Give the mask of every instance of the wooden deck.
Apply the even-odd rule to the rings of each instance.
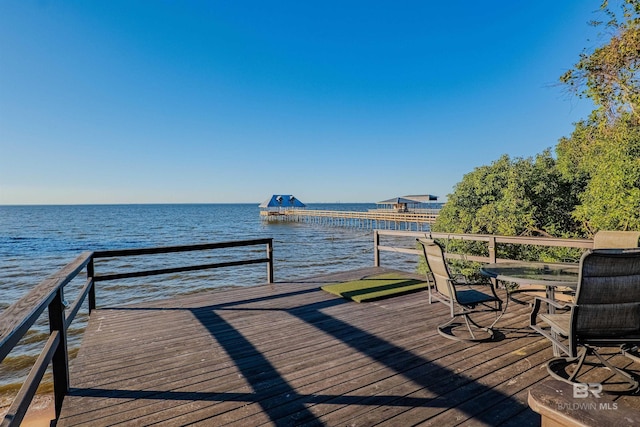
[[[440,303],[428,305],[426,291],[358,305],[320,290],[318,286],[384,272],[382,268],[370,268],[300,281],[211,292],[149,303],[111,308],[100,308],[92,313],[79,354],[71,366],[71,394],[65,398],[58,426],[91,425],[230,425],[245,426],[268,425],[350,425],[480,425],[531,426],[540,424],[540,417],[527,406],[527,390],[536,383],[549,378],[543,363],[552,357],[551,344],[528,329],[528,307],[511,303],[497,326],[499,341],[473,344],[447,340],[436,333],[436,325],[447,320],[448,310]],[[639,407],[638,396],[622,398]]]

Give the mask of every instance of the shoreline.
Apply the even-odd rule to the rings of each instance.
[[[30,405],[21,424],[24,427],[50,427],[51,421],[55,418],[54,399],[53,394],[44,394],[40,395],[36,395]],[[9,409],[9,406],[0,408],[0,416],[3,418]]]

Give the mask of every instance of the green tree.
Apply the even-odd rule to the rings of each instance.
[[[631,114],[624,114],[606,127],[594,121],[578,123],[574,132],[570,138],[562,138],[556,149],[558,156],[558,168],[566,179],[574,183],[579,201],[573,213],[573,217],[580,222],[587,235],[591,235],[600,229],[619,230],[640,230],[640,128]]]
[[[580,226],[570,214],[577,202],[572,182],[564,177],[556,166],[556,162],[549,149],[533,158],[520,158],[512,159],[506,154],[490,165],[479,167],[464,176],[456,186],[432,228],[437,232],[509,235],[518,236],[575,237]],[[518,259],[541,259],[552,261],[575,257],[574,253],[561,248],[545,248],[501,245],[497,256]],[[476,242],[449,241],[445,243],[449,252],[460,252],[486,256],[487,244]]]
[[[561,77],[562,81],[581,96],[590,98],[597,107],[588,119],[577,123],[571,137],[561,139],[556,149],[559,169],[565,178],[572,182],[579,201],[573,213],[574,218],[582,224],[583,232],[589,236],[601,229],[626,230],[640,228],[640,0],[627,0],[617,3],[620,7],[614,10],[606,0],[601,7],[607,20],[593,23],[605,29],[608,41],[595,49],[583,51],[577,64]]]
[[[591,22],[595,26],[603,27],[609,39],[606,43],[592,50],[584,49],[577,64],[563,75],[560,80],[581,96],[585,96],[593,100],[597,108],[596,112],[610,122],[628,112],[637,124],[640,120],[640,81],[639,77],[640,63],[640,0],[626,0],[621,3],[618,11],[611,8],[606,0],[600,6],[607,20]]]
[[[512,160],[509,156],[505,155],[490,165],[477,168],[464,176],[461,182],[457,184],[442,210],[434,227],[434,231],[489,234],[532,236],[546,236],[575,235],[578,225],[570,214],[577,201],[572,191],[572,182],[564,177],[556,167],[556,162],[548,149],[534,158],[517,158]]]

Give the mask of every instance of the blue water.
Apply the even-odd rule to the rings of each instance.
[[[274,239],[274,272],[276,282],[369,266],[373,265],[373,230],[304,223],[278,222],[268,223],[260,219],[258,204],[195,204],[169,205],[0,206],[0,310],[4,310],[44,279],[74,259],[84,251],[176,245],[251,239],[269,237]],[[97,289],[97,306],[103,307],[205,291],[216,287],[257,285],[266,281],[266,264],[257,265],[99,283]],[[46,313],[18,347],[0,366],[0,396],[13,393],[41,348],[47,330]],[[98,274],[146,264],[150,268],[161,268],[175,262],[186,266],[204,262],[191,258],[203,255],[188,254],[183,257],[146,259],[135,265],[129,260],[95,266]],[[69,348],[72,354],[78,349],[87,313],[84,307],[70,330]],[[309,209],[364,211],[375,208],[374,204],[346,204],[310,204]],[[207,262],[219,262],[243,256],[240,250],[207,251]],[[67,299],[71,301],[82,283],[82,277],[68,286]],[[244,250],[244,257],[262,257],[264,246]]]

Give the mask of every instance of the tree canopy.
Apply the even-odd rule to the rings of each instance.
[[[579,122],[570,138],[562,138],[556,149],[558,156],[558,168],[565,178],[573,182],[579,191],[577,195],[578,201],[573,210],[573,217],[580,222],[582,231],[588,236],[601,229],[618,230],[640,230],[640,128],[632,117],[626,114],[607,127],[600,126],[592,121]]]
[[[636,124],[640,118],[640,93],[639,89],[640,45],[640,0],[625,0],[619,4],[618,10],[609,7],[609,2],[605,0],[601,5],[601,9],[607,21],[592,21],[592,25],[603,28],[609,39],[606,43],[592,50],[585,49],[580,55],[578,63],[571,69],[561,76],[560,80],[581,96],[585,96],[591,98],[597,107],[597,112],[612,122],[625,113],[630,113]]]
[[[465,175],[441,211],[437,222],[434,226],[434,231],[489,234],[555,236],[565,234],[569,231],[575,231],[577,224],[571,215],[571,211],[576,202],[572,189],[572,183],[561,175],[549,150],[532,158],[524,159],[520,158],[512,159],[506,154],[488,166],[480,167]]]
[[[582,52],[575,66],[560,77],[560,81],[580,96],[591,98],[596,108],[589,117],[577,123],[571,136],[560,139],[555,149],[555,158],[550,149],[531,158],[511,158],[506,154],[488,166],[482,166],[465,175],[454,189],[434,226],[434,231],[499,234],[506,235],[535,235],[565,237],[590,237],[600,229],[640,231],[640,0],[624,0],[616,4],[615,8],[606,1],[602,3],[601,9],[606,20],[591,23],[604,29],[607,40],[600,46]]]

